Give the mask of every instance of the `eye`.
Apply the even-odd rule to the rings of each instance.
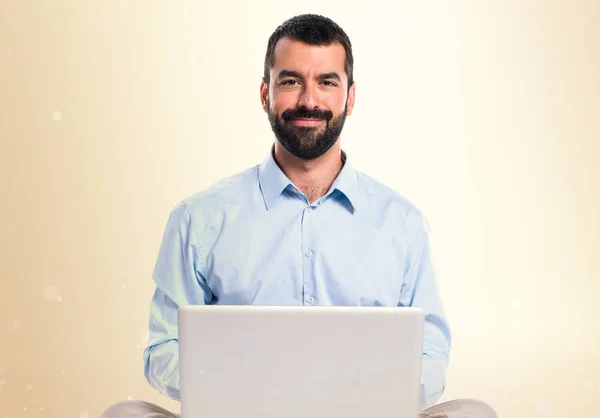
[[[297,83],[297,81],[292,79],[287,79],[289,80],[285,80],[280,83],[281,86],[291,86],[295,84],[293,83]]]
[[[322,83],[329,87],[334,87],[338,85],[334,82],[327,80],[323,81]]]

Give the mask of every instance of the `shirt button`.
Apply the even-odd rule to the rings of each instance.
[[[307,207],[307,212],[312,212],[312,208],[311,207]]]
[[[305,253],[306,256],[309,257],[312,255],[312,251],[311,250],[307,250]]]
[[[307,302],[312,304],[314,299],[312,298],[314,297],[310,296],[307,298]]]

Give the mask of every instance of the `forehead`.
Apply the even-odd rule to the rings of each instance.
[[[303,42],[286,38],[281,38],[274,49],[274,64],[272,70],[275,75],[280,71],[284,69],[298,71],[303,73],[314,72],[328,72],[335,71],[342,76],[345,72],[345,49],[339,42],[324,46],[317,46],[309,45]]]

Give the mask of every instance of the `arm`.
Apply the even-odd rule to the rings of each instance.
[[[432,259],[430,248],[428,223],[421,213],[414,211],[408,215],[407,230],[409,234],[408,256],[404,278],[405,288],[402,293],[399,306],[414,306],[423,308],[425,312],[424,339],[422,369],[420,407],[422,411],[437,402],[443,395],[446,383],[446,370],[449,359],[451,340],[451,333],[439,291],[435,269]]]
[[[149,341],[143,355],[145,377],[150,386],[169,398],[179,401],[179,380],[178,325],[177,309],[184,305],[195,305],[208,303],[211,293],[202,275],[204,255],[198,242],[196,229],[190,208],[182,201],[170,213],[152,276],[156,287],[151,303],[149,325]]]

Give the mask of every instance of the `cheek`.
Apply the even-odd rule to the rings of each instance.
[[[321,105],[337,114],[342,113],[344,110],[346,104],[347,96],[343,95],[332,94],[330,95],[325,95],[321,101]]]
[[[291,97],[287,96],[279,96],[270,98],[269,108],[278,114],[280,114],[288,109],[295,108],[295,101]]]

